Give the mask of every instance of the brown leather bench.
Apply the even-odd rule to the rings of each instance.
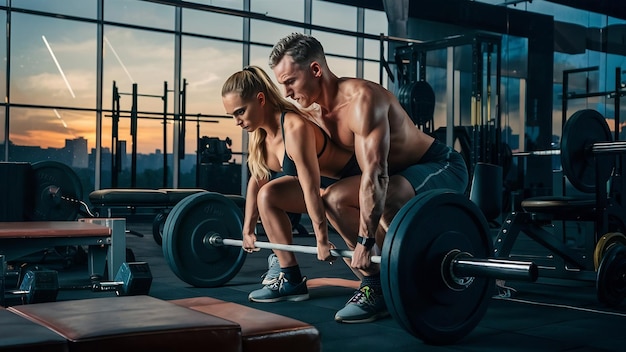
[[[122,296],[35,304],[10,307],[6,309],[56,333],[64,338],[70,351],[76,352],[143,351],[242,351],[241,328],[237,323],[212,315],[199,312],[148,296]]]
[[[207,297],[193,298],[165,301],[148,296],[122,296],[35,304],[9,307],[5,310],[0,309],[0,328],[9,323],[24,329],[16,333],[17,339],[0,337],[0,346],[12,351],[33,346],[52,351],[108,351],[113,350],[146,351],[179,351],[183,345],[185,351],[283,351],[316,352],[321,350],[320,336],[316,328],[301,321],[237,304]],[[61,342],[67,343],[64,349]]]
[[[177,305],[201,312],[233,321],[241,326],[243,352],[268,351],[278,352],[282,351],[289,352],[295,351],[302,352],[316,352],[321,350],[321,344],[318,329],[306,323],[291,318],[230,302],[208,297],[198,297],[168,301]]]

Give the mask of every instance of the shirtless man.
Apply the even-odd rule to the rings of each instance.
[[[362,174],[342,179],[326,188],[323,195],[327,218],[342,237],[349,248],[355,250],[350,266],[360,271],[363,277],[360,288],[347,303],[335,316],[335,321],[348,323],[369,322],[387,315],[387,310],[382,296],[379,265],[371,263],[370,257],[378,253],[391,220],[403,205],[418,193],[431,189],[444,188],[464,192],[468,185],[468,172],[462,156],[450,147],[437,141],[416,127],[395,96],[381,85],[362,79],[337,77],[328,67],[322,45],[313,37],[298,33],[294,33],[278,41],[268,60],[278,82],[284,86],[286,96],[293,99],[306,108],[315,103],[322,109],[316,121],[337,145],[354,153]]]

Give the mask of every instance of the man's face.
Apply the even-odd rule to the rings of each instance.
[[[307,107],[316,102],[317,95],[316,84],[316,78],[308,67],[301,67],[293,61],[292,57],[286,54],[277,65],[273,69],[273,71],[277,80],[284,88],[285,96],[296,101],[303,107]]]

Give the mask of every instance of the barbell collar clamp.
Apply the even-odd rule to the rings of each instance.
[[[461,276],[454,272],[454,267],[453,263],[460,256],[467,257],[468,259],[472,255],[466,252],[462,252],[458,249],[454,249],[449,252],[445,254],[441,263],[441,276],[443,280],[447,287],[454,291],[461,291],[467,288],[472,284],[474,280],[474,276]]]

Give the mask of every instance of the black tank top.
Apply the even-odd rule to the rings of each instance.
[[[283,174],[291,176],[297,176],[296,166],[293,160],[289,158],[285,146],[285,152],[283,160],[282,169]],[[318,159],[322,155],[326,148],[329,138],[325,132],[322,128],[318,126],[322,132],[324,137],[324,142],[323,146],[321,150],[317,155]],[[283,140],[283,144],[286,145],[284,130],[284,117],[286,112],[281,113],[281,121],[280,119]]]

